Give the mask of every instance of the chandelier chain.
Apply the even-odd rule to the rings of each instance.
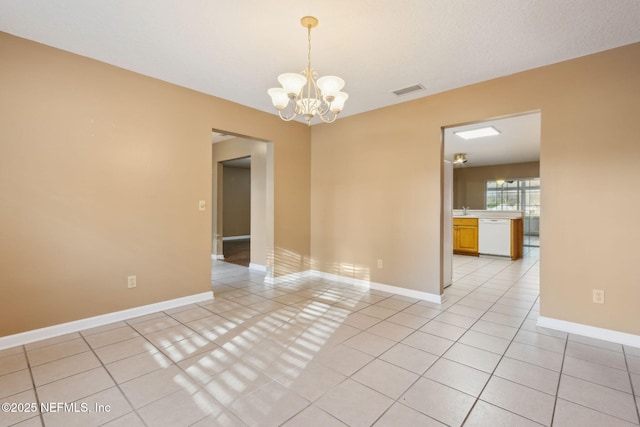
[[[310,73],[311,67],[311,26],[308,26],[308,69]]]

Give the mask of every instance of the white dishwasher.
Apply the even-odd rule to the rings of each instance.
[[[479,218],[479,253],[488,255],[511,256],[511,228],[510,219],[496,218]]]

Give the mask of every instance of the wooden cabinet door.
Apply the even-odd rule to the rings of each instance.
[[[478,222],[477,218],[454,218],[453,223],[453,252],[459,254],[474,255],[478,255]]]
[[[466,252],[474,253],[478,253],[478,227],[474,226],[460,225],[458,228],[458,250]]]

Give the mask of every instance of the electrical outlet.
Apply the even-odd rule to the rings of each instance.
[[[205,211],[206,209],[206,200],[199,200],[199,202],[198,206],[200,211]]]
[[[598,289],[593,289],[593,302],[599,304],[604,304],[604,290]]]
[[[137,279],[135,275],[131,275],[133,276],[128,276],[127,280],[128,286],[128,288],[135,288],[137,285]]]
[[[382,267],[383,269],[383,261],[382,259],[378,259],[377,262],[377,268],[381,269]]]

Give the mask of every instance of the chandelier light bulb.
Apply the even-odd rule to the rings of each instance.
[[[307,83],[307,78],[302,75],[298,73],[285,73],[278,76],[278,80],[286,94],[291,98],[297,97],[302,89]]]
[[[273,104],[278,110],[283,110],[289,102],[289,97],[283,88],[272,88],[267,91],[270,96]]]
[[[331,111],[336,115],[341,112],[347,99],[348,99],[348,94],[344,92],[338,92],[335,96],[334,100],[331,104]]]
[[[335,76],[325,76],[317,79],[317,85],[323,94],[324,98],[327,102],[332,102],[335,97],[340,91],[344,87],[345,83],[343,79]]]

